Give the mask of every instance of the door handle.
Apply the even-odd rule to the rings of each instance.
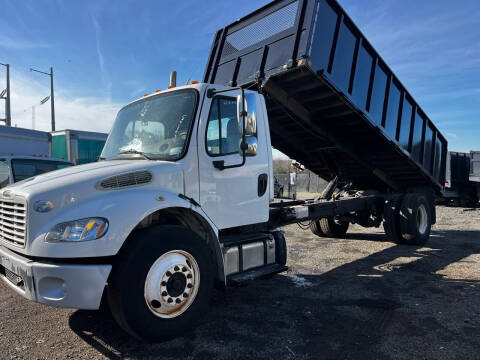
[[[260,197],[264,195],[267,189],[268,181],[268,175],[265,173],[258,175],[258,196]]]

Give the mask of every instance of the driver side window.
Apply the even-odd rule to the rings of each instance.
[[[209,118],[207,126],[206,141],[207,153],[211,156],[218,156],[239,153],[239,144],[241,137],[241,135],[237,118],[237,104],[235,98],[223,97],[215,97],[212,102]]]

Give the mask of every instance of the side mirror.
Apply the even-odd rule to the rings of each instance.
[[[237,116],[239,123],[239,127],[241,135],[245,128],[245,136],[256,136],[257,131],[256,116],[256,98],[255,94],[251,93],[245,93],[243,97],[245,102],[242,105],[242,95],[237,96]],[[243,126],[242,122],[245,121],[244,126]]]
[[[256,137],[252,135],[247,135],[249,136],[245,136],[245,142],[242,142],[242,138],[240,141],[239,146],[240,150],[239,151],[240,155],[243,155],[243,150],[245,150],[245,156],[254,156],[257,154],[258,142]]]

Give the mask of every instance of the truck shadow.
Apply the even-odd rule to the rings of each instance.
[[[284,359],[293,358],[335,359],[350,358],[418,358],[420,353],[425,359],[441,357],[469,359],[476,356],[479,347],[480,319],[480,279],[478,263],[480,252],[480,231],[449,231],[434,231],[427,247],[392,246],[318,275],[291,272],[268,279],[255,281],[243,286],[215,292],[209,313],[195,330],[171,341],[155,344],[146,344],[132,338],[123,332],[109,315],[91,311],[76,311],[70,316],[69,326],[78,336],[108,358],[193,358],[197,359],[268,358]],[[352,234],[346,240],[379,240],[376,235]]]

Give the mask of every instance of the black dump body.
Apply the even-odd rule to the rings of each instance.
[[[432,187],[439,193],[443,190],[448,143],[340,6],[333,0],[284,0],[273,2],[230,25],[217,31],[204,74],[204,82],[255,89],[265,93],[273,146],[290,157],[295,159],[326,180],[339,176],[341,180],[351,182],[359,189],[400,190],[418,186]]]

